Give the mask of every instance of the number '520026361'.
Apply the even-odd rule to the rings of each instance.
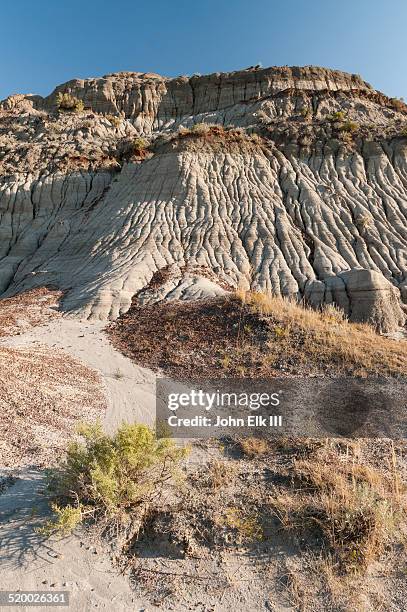
[[[40,606],[44,604],[48,606],[69,606],[69,592],[65,591],[0,591],[0,606],[19,606],[17,605],[26,606]]]

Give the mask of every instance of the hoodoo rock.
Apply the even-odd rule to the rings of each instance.
[[[241,286],[307,300],[316,307],[326,302],[339,304],[353,321],[372,321],[380,331],[393,331],[406,321],[401,298],[407,300],[407,107],[399,100],[388,98],[355,75],[313,67],[282,67],[170,79],[153,74],[119,73],[86,80],[74,80],[57,87],[49,97],[15,95],[0,104],[0,292],[5,297],[36,286],[53,285],[64,291],[63,309],[83,317],[109,319],[127,311],[135,294],[142,303],[166,299],[193,299]]]
[[[323,293],[318,296],[318,304],[325,303],[332,303],[342,308],[351,322],[367,322],[371,324],[380,332],[387,333],[405,325],[407,307],[402,305],[400,301],[400,292],[380,272],[363,269],[351,269],[326,279],[323,284]]]

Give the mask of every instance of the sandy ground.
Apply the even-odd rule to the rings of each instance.
[[[18,480],[0,495],[0,581],[2,590],[33,590],[70,591],[70,610],[81,612],[93,609],[123,611],[137,611],[147,609],[142,602],[137,601],[127,579],[117,573],[107,554],[82,538],[73,535],[67,539],[56,541],[45,540],[34,530],[47,510],[46,499],[41,495],[43,476],[38,470],[26,469],[18,474]],[[56,319],[43,326],[34,328],[18,336],[1,339],[1,344],[8,346],[31,346],[46,345],[63,349],[100,373],[106,389],[108,406],[104,419],[104,427],[110,432],[123,420],[153,423],[155,410],[155,375],[150,371],[137,366],[113,348],[102,331],[105,323],[92,323],[69,319]],[[7,475],[7,471],[0,469],[0,476]],[[29,608],[19,607],[23,611]]]
[[[90,542],[84,532],[62,540],[46,539],[36,532],[36,527],[41,525],[48,511],[47,500],[43,494],[44,476],[38,469],[26,468],[18,473],[0,469],[0,590],[68,591],[70,598],[69,610],[73,612],[100,610],[119,612],[135,612],[161,610],[208,612],[235,612],[268,610],[282,612],[294,609],[281,584],[281,576],[292,570],[296,576],[304,576],[304,565],[295,546],[274,534],[271,553],[266,546],[266,554],[248,554],[234,550],[220,554],[182,559],[169,553],[159,536],[156,541],[141,541],[139,551],[141,574],[134,573],[134,590],[127,576],[120,575],[109,554],[99,541]],[[152,423],[155,415],[155,375],[152,371],[136,365],[112,346],[103,330],[105,324],[71,319],[58,318],[14,336],[0,338],[0,346],[23,347],[47,346],[62,349],[99,373],[103,381],[108,404],[103,424],[107,431],[113,431],[122,420]],[[395,593],[392,602],[379,609],[392,611],[400,608],[399,603],[405,601],[404,582],[397,577],[393,585],[384,577],[385,595],[392,586]],[[198,463],[208,460],[208,448],[198,449],[190,460]],[[7,474],[18,476],[14,483],[1,483]],[[209,579],[208,583],[188,579],[196,575]],[[369,611],[375,609],[370,602],[358,609]],[[260,565],[266,563],[267,573],[258,572]],[[384,588],[380,580],[374,580],[380,591]],[[217,446],[212,458],[220,458]],[[166,592],[174,587],[172,599]],[[219,505],[225,502],[221,491]],[[316,601],[314,610],[322,610]],[[17,607],[27,612],[33,608]],[[245,470],[245,480],[250,471]],[[170,578],[163,576],[168,571]]]

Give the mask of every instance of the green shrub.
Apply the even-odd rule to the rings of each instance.
[[[69,505],[62,507],[55,503],[51,504],[51,506],[55,518],[47,523],[45,526],[37,530],[40,534],[49,536],[58,531],[62,536],[70,533],[83,521],[83,508],[81,504],[76,507]]]
[[[48,475],[48,490],[52,494],[54,518],[43,527],[43,533],[66,532],[75,527],[86,518],[102,524],[102,528],[112,528],[117,529],[141,520],[153,500],[158,501],[163,485],[175,475],[179,462],[186,454],[186,448],[179,448],[169,439],[157,439],[154,431],[146,425],[122,424],[112,437],[104,433],[100,425],[83,425],[79,431],[84,441],[71,444],[63,464],[58,468],[50,471]]]
[[[353,133],[354,132],[358,129],[358,125],[356,122],[350,121],[346,121],[339,126],[339,130],[343,132]]]
[[[140,138],[135,139],[133,142],[134,154],[138,154],[142,152],[147,148],[148,144],[146,140],[140,137]]]
[[[338,121],[343,121],[345,118],[345,113],[342,111],[338,111],[328,116],[328,120],[333,122]]]
[[[56,99],[56,103],[58,110],[63,111],[74,112],[81,113],[84,109],[84,105],[83,101],[75,97],[68,93],[64,93],[58,92]]]
[[[121,125],[122,121],[122,118],[118,116],[110,114],[106,114],[105,117],[113,126],[117,128]]]

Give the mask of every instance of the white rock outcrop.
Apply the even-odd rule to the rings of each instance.
[[[127,72],[85,81],[76,80],[59,87],[49,98],[16,96],[2,103],[0,114],[0,292],[6,296],[39,285],[55,285],[65,291],[64,309],[83,317],[114,318],[129,308],[133,296],[139,292],[143,301],[219,294],[227,287],[244,286],[309,300],[315,306],[332,301],[343,307],[352,320],[371,320],[384,332],[403,324],[406,316],[399,296],[407,294],[407,138],[403,135],[407,121],[407,107],[375,91],[355,75],[311,68],[276,68],[176,79]],[[56,92],[67,92],[84,100],[86,111],[80,115],[56,113]],[[155,273],[171,266],[177,270],[174,278],[152,292],[146,289]],[[131,156],[131,143],[140,136],[148,139],[149,153]],[[203,121],[223,127],[186,133],[185,129]]]

